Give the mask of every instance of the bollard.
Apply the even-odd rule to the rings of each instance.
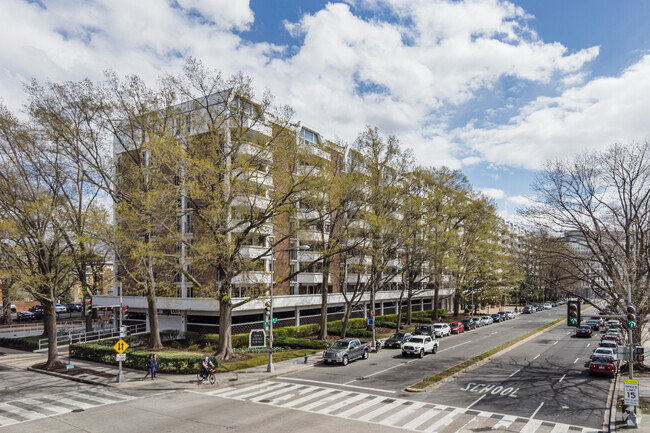
[[[308,354],[305,354],[304,359],[304,363],[307,364],[308,360]]]

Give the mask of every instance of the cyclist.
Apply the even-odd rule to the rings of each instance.
[[[209,358],[209,356],[206,356],[201,362],[202,374],[203,372],[203,378],[207,378],[209,374],[209,366],[212,366],[214,369],[214,365]]]

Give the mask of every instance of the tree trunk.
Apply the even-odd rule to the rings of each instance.
[[[55,303],[49,300],[42,302],[43,308],[44,333],[48,338],[48,358],[44,369],[54,368],[59,363],[57,341],[56,342],[57,334],[57,328],[55,307]]]
[[[397,305],[397,323],[396,332],[400,332],[401,327],[402,307],[402,303],[404,291],[402,291],[401,293],[400,291],[400,296]]]
[[[232,346],[232,324],[231,320],[232,316],[232,303],[230,298],[220,299],[219,304],[219,342],[216,356],[221,361],[229,360],[234,354]]]
[[[406,324],[411,326],[412,322],[412,315],[413,311],[412,304],[412,292],[407,298],[407,311]]]
[[[10,294],[9,285],[6,281],[2,281],[0,284],[2,288],[2,301],[3,309],[2,316],[0,322],[5,325],[11,325],[13,320],[11,314],[11,298]]]
[[[159,350],[163,348],[162,342],[160,336],[159,324],[158,319],[156,296],[153,290],[150,290],[148,297],[147,295],[148,307],[149,329],[149,347],[153,350]]]
[[[437,322],[439,318],[439,311],[438,313],[439,305],[439,292],[440,286],[438,276],[434,279],[434,292],[433,313],[433,318],[434,322]]]
[[[349,321],[350,316],[351,314],[351,310],[350,306],[346,306],[346,310],[345,310],[343,318],[341,320],[341,338],[345,338]]]
[[[323,266],[321,289],[321,312],[320,329],[318,338],[324,341],[327,337],[327,319],[328,317],[327,313],[328,307],[328,293],[329,261],[325,260]],[[343,333],[343,326],[342,331]]]
[[[454,317],[458,317],[459,315],[459,311],[461,300],[460,294],[458,290],[456,290],[454,297],[454,302],[453,313]]]

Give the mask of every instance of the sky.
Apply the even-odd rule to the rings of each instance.
[[[531,198],[531,183],[547,161],[570,158],[580,152],[603,150],[614,143],[644,142],[650,138],[650,2],[644,0],[611,1],[607,0],[349,0],[345,1],[285,0],[2,0],[0,21],[0,102],[18,113],[26,99],[21,85],[28,81],[102,80],[104,71],[112,70],[120,75],[137,74],[153,85],[163,73],[180,73],[186,58],[191,55],[228,76],[240,72],[253,78],[258,95],[268,88],[278,104],[294,107],[296,119],[319,131],[327,139],[353,142],[366,125],[377,126],[383,134],[396,136],[405,148],[412,149],[418,164],[463,170],[475,188],[495,200],[504,219],[516,221],[516,210]]]

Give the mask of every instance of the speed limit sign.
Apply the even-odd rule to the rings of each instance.
[[[634,379],[624,379],[624,404],[631,406],[639,406],[639,389],[638,380]]]

